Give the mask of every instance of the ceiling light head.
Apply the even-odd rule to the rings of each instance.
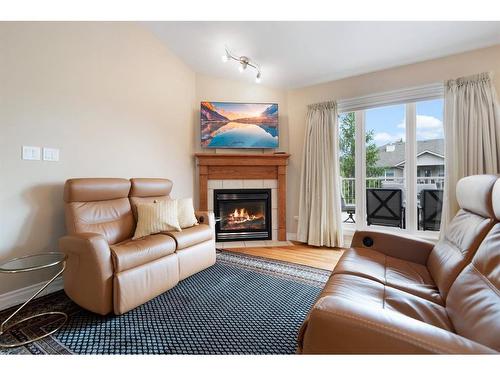
[[[247,68],[249,66],[257,71],[256,82],[260,84],[261,78],[261,74],[259,65],[251,60],[251,59],[245,56],[241,56],[239,57],[232,54],[226,46],[225,51],[225,55],[222,56],[222,61],[225,62],[232,60],[239,62],[239,64],[238,69],[240,73],[244,72]]]
[[[240,64],[239,69],[240,72],[242,72],[246,69],[249,64],[250,60],[245,56],[241,56],[239,59]]]
[[[223,56],[222,55],[222,60],[224,63],[228,61],[232,58],[232,55],[231,54],[227,48],[226,46],[225,51],[225,52]]]

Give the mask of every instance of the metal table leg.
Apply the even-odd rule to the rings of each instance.
[[[33,342],[39,340],[52,334],[59,330],[65,323],[68,319],[68,315],[63,312],[54,312],[54,311],[37,314],[28,317],[20,320],[8,326],[7,327],[7,323],[13,319],[24,307],[34,299],[54,281],[58,277],[64,272],[66,265],[65,260],[62,264],[62,269],[52,278],[48,281],[31,297],[17,309],[5,320],[4,320],[0,326],[0,337],[1,337],[11,330],[14,327],[29,320],[43,316],[52,315],[59,315],[64,318],[60,324],[55,328],[49,332],[31,339],[13,344],[5,344],[0,341],[0,347],[5,348],[12,348],[22,346]]]

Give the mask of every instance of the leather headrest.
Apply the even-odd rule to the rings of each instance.
[[[67,180],[64,189],[64,201],[68,203],[71,202],[85,202],[111,200],[128,197],[131,185],[129,180],[120,178],[77,178]]]
[[[465,177],[459,180],[456,187],[456,195],[459,206],[464,209],[485,217],[493,218],[494,216],[492,202],[492,193],[493,187],[499,176],[491,175],[474,175]]]
[[[172,181],[168,179],[152,178],[131,178],[131,184],[130,197],[149,197],[168,196],[172,189]]]
[[[494,213],[497,220],[500,220],[500,179],[495,182],[492,193],[492,204]]]

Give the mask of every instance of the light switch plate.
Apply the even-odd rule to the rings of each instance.
[[[59,149],[55,148],[43,148],[43,160],[46,161],[55,161],[53,162],[59,161]]]
[[[41,160],[41,148],[36,146],[22,146],[22,159],[25,160]]]

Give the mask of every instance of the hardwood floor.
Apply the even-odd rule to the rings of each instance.
[[[225,251],[229,251],[272,259],[294,263],[329,270],[333,270],[343,252],[343,249],[337,248],[316,247],[297,242],[293,242],[294,246],[272,246],[229,248],[224,248]]]

